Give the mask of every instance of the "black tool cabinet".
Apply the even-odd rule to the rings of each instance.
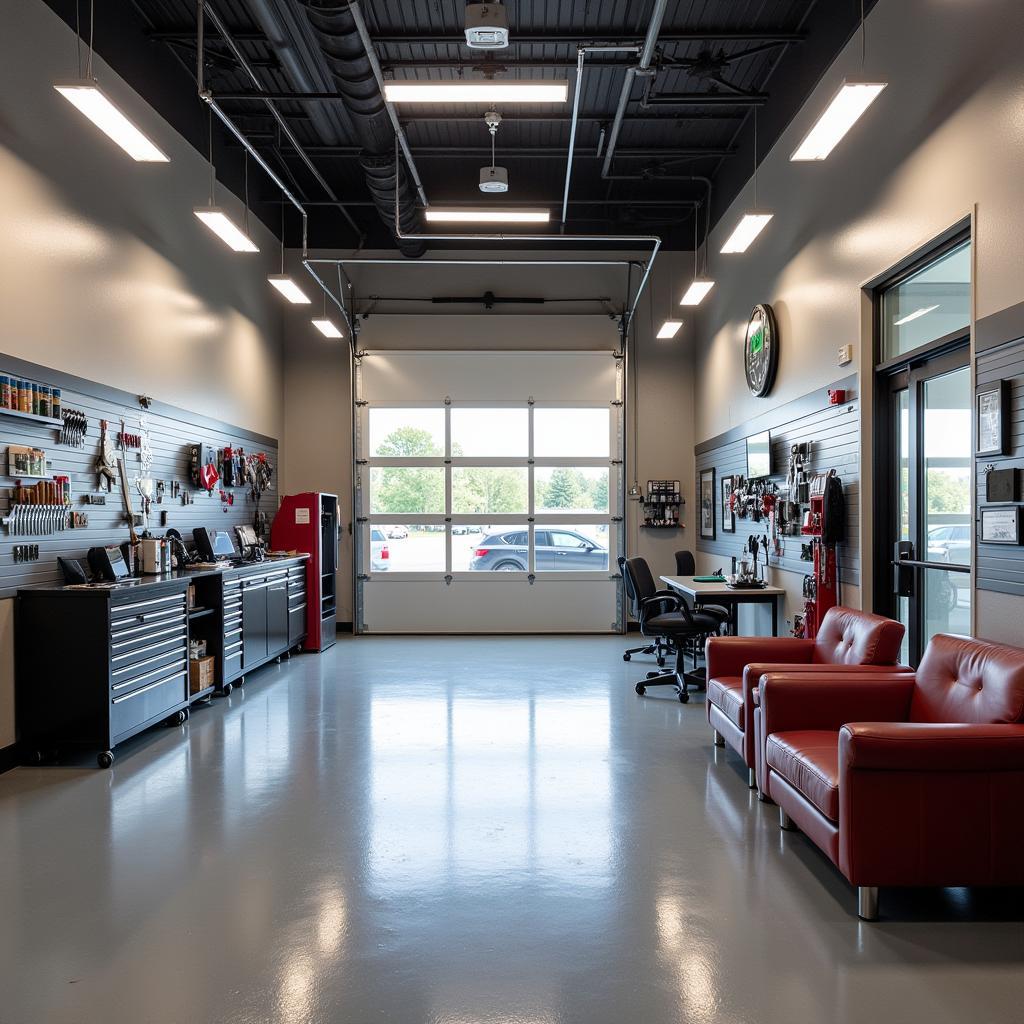
[[[305,556],[150,578],[109,587],[58,587],[20,590],[16,607],[16,703],[19,744],[31,760],[41,760],[68,748],[94,750],[101,768],[112,765],[115,745],[158,723],[181,724],[190,716],[189,659],[190,619],[203,623],[210,653],[216,657],[216,689],[226,695],[254,669],[288,654],[306,639],[306,585]],[[191,583],[203,608],[189,610],[187,593]]]

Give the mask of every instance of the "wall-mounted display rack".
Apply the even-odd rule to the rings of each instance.
[[[677,529],[683,526],[680,520],[680,510],[684,502],[681,493],[680,480],[648,480],[646,492],[642,502],[643,510],[643,520],[640,527],[651,529]]]

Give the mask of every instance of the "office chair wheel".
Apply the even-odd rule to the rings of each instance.
[[[623,660],[624,662],[628,662],[631,660],[631,656],[628,652],[623,654]]]
[[[114,764],[114,754],[110,751],[102,751],[97,756],[97,763],[99,768],[104,769],[109,769]]]
[[[689,703],[689,694],[685,689],[681,689],[678,693],[678,698],[680,703],[687,704]]]
[[[646,686],[641,682],[635,683],[635,691],[637,695],[642,696],[646,693]]]

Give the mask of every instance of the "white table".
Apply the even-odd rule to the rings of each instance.
[[[674,591],[688,597],[691,601],[725,606],[730,612],[729,630],[732,635],[737,635],[737,609],[740,604],[770,604],[772,615],[772,636],[778,636],[779,605],[786,592],[783,588],[772,585],[759,589],[731,589],[725,582],[702,582],[693,576],[676,576],[662,575],[659,579]]]

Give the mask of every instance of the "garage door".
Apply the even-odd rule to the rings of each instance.
[[[357,534],[357,627],[360,632],[531,633],[540,632],[610,632],[620,626],[616,559],[621,548],[622,506],[621,364],[611,352],[395,352],[363,354],[357,367],[356,480]]]

